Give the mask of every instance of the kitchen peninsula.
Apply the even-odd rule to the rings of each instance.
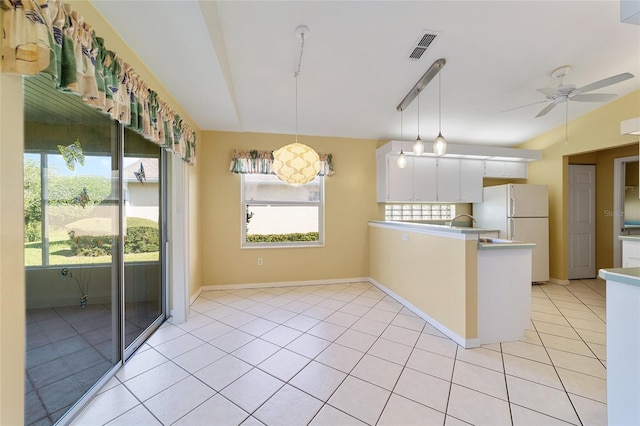
[[[513,242],[495,239],[497,231],[475,228],[388,221],[369,221],[369,248],[370,276],[374,283],[399,300],[436,328],[465,348],[503,341],[517,340],[523,337],[525,328],[529,325],[531,296],[531,254],[536,244]]]

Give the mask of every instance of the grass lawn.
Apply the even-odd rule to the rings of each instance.
[[[84,264],[111,263],[111,256],[98,256],[94,257],[82,256],[77,256],[72,253],[69,244],[69,238],[65,231],[50,232],[49,251],[49,265],[67,265]],[[25,266],[42,266],[42,242],[25,243]],[[125,254],[124,258],[125,262],[134,262],[159,261],[159,252],[140,253],[133,253]]]

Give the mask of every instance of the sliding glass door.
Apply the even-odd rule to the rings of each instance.
[[[103,114],[82,103],[76,95],[57,92],[45,76],[25,78],[25,138],[24,175],[26,318],[25,424],[53,424],[78,407],[77,402],[84,398],[142,343],[145,337],[164,320],[163,231],[163,165],[161,148],[126,129]]]
[[[124,133],[123,190],[124,244],[124,333],[125,357],[129,356],[146,336],[152,325],[163,319],[164,292],[162,291],[163,273],[163,241],[161,205],[163,183],[161,177],[162,164],[161,149],[127,128]]]

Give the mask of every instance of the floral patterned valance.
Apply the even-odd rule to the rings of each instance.
[[[230,167],[230,172],[240,174],[275,174],[272,169],[273,159],[273,151],[243,150],[234,150],[232,156]],[[335,175],[332,154],[328,154],[318,153],[320,161],[320,169],[319,176],[325,176],[329,177]]]
[[[63,4],[60,0],[0,0],[0,6],[3,10],[2,72],[25,75],[48,74],[57,89],[80,95],[83,101],[138,132],[147,139],[171,151],[190,164],[196,164],[196,133],[139,76],[134,69],[114,52],[107,49],[102,38],[98,37],[90,25],[67,4]]]

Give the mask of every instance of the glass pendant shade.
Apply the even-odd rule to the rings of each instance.
[[[405,155],[402,150],[401,152],[397,159],[397,164],[398,168],[405,168],[407,164],[407,160]]]
[[[280,180],[290,184],[304,184],[310,182],[318,175],[320,168],[319,156],[313,149],[303,144],[297,142],[287,145],[273,152],[273,164],[272,169]]]
[[[413,153],[418,156],[423,154],[424,152],[424,144],[419,135],[418,136],[418,137],[414,143],[413,146]]]
[[[447,143],[444,137],[442,135],[440,131],[433,144],[433,146],[434,154],[437,156],[441,156],[445,154],[446,154],[447,144]]]

